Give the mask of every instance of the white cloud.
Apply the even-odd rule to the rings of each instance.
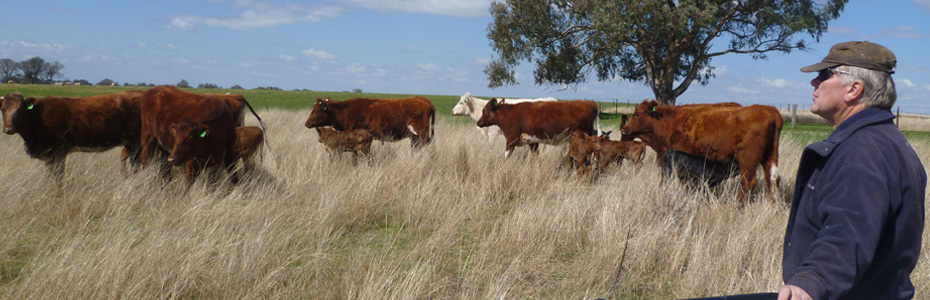
[[[747,88],[736,86],[732,86],[726,89],[734,93],[743,94],[757,94],[760,92],[757,90],[752,90]]]
[[[285,61],[290,62],[295,61],[296,59],[295,57],[288,55],[281,55],[278,57]]]
[[[45,51],[55,51],[59,52],[67,50],[72,48],[71,46],[56,44],[39,44],[24,42],[19,42],[18,45],[23,48],[32,50]]]
[[[904,87],[913,88],[917,86],[917,85],[912,82],[911,80],[907,79],[901,79],[897,81],[903,84]]]
[[[887,29],[882,30],[886,35],[897,38],[915,39],[919,39],[925,36],[921,33],[916,31],[914,27],[910,26],[905,26],[907,27],[902,27]]]
[[[320,22],[325,18],[338,16],[344,9],[331,6],[321,6],[309,7],[301,5],[277,5],[261,3],[257,4],[250,1],[235,1],[232,8],[245,9],[238,16],[230,18],[206,17],[189,15],[173,17],[170,22],[170,28],[182,30],[193,30],[199,25],[237,30],[245,30],[270,27],[301,22]]]
[[[355,64],[348,66],[345,68],[348,73],[364,73],[366,70],[366,68],[362,66],[356,65],[358,64]]]
[[[303,55],[319,59],[334,59],[335,55],[322,51],[318,51],[314,49],[303,50],[302,53]]]
[[[929,11],[930,11],[930,0],[911,0],[916,3],[925,9]]]
[[[785,79],[781,78],[775,79],[761,78],[760,80],[763,86],[769,87],[780,88],[788,87],[789,86],[789,82]]]
[[[431,63],[418,63],[417,66],[420,69],[426,71],[436,71],[440,69],[438,66]]]
[[[398,11],[418,13],[435,14],[462,17],[481,17],[488,16],[491,0],[347,0],[343,3],[350,3],[361,8],[378,11]]]

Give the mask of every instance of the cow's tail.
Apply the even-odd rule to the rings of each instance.
[[[600,124],[600,110],[598,107],[595,120],[596,126],[596,136],[600,137],[602,133],[601,127]]]
[[[431,143],[435,137],[434,133],[435,127],[435,114],[436,116],[435,109],[431,114],[430,116],[431,120],[430,129],[430,135],[429,142]]]
[[[268,153],[271,158],[272,164],[277,168],[276,160],[271,149],[268,141],[268,137],[267,126],[247,100],[243,99],[243,103],[248,107],[251,112],[256,118],[261,128],[263,133],[263,137],[262,142],[267,149],[269,150]],[[260,158],[263,159],[264,151],[259,148],[260,154]]]

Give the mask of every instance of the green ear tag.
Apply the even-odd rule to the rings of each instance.
[[[652,112],[655,112],[656,108],[654,105],[651,109]]]
[[[35,106],[34,103],[30,103],[26,108],[27,110],[31,110],[34,109]]]
[[[200,137],[202,138],[206,137],[207,133],[207,132],[208,131],[204,130],[200,133]]]
[[[327,109],[328,111],[327,106],[323,106],[322,109],[323,111],[327,111]]]

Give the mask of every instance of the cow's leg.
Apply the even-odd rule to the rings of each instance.
[[[530,149],[534,155],[538,155],[539,153],[539,144],[537,143],[532,143],[528,145]]]
[[[186,173],[185,184],[185,193],[187,193],[192,185],[194,180],[199,174],[201,167],[196,161],[196,159],[189,159],[186,164],[186,170],[185,175]]]
[[[740,174],[741,178],[740,185],[739,201],[740,207],[744,207],[746,203],[746,198],[751,192],[753,188],[757,183],[758,181],[756,177],[756,169],[758,165],[758,162],[751,162],[738,161],[740,168]]]

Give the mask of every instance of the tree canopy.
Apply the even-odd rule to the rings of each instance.
[[[694,82],[704,85],[715,76],[710,62],[713,57],[729,54],[750,54],[755,59],[766,59],[769,52],[789,53],[794,50],[808,50],[808,42],[795,36],[803,33],[818,42],[830,20],[837,19],[847,0],[653,0],[631,1],[607,0],[508,0],[491,4],[492,22],[489,26],[487,35],[498,56],[485,69],[491,87],[517,84],[514,68],[522,62],[535,62],[534,80],[536,84],[575,85],[586,81],[589,74],[594,73],[600,81],[620,80],[643,81],[652,89],[657,100],[664,104],[672,104]],[[726,47],[713,47],[725,42]]]

